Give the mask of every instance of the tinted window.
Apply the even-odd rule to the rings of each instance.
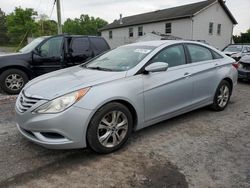
[[[89,42],[88,38],[73,38],[72,41],[71,48],[73,53],[77,53],[78,54],[83,53],[87,50],[89,49]]]
[[[198,45],[194,45],[188,44],[187,47],[189,51],[192,63],[193,62],[197,62],[211,60],[213,59],[213,56],[209,49],[206,48]]]
[[[44,57],[60,57],[61,55],[62,49],[62,45],[63,37],[54,37],[52,38],[47,41],[41,46],[39,50],[40,50],[40,55]]]
[[[175,45],[177,46],[169,47],[163,50],[154,57],[151,61],[154,62],[165,62],[169,64],[169,67],[172,67],[185,64],[186,63],[185,58],[185,54],[184,49],[182,45]]]
[[[90,42],[91,40],[93,47],[94,45],[95,50],[96,48],[97,50],[102,52],[108,50],[109,48],[109,47],[105,41],[103,40],[105,39],[99,38],[90,38]]]

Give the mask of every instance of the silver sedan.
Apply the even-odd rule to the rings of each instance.
[[[16,107],[16,117],[18,129],[25,137],[34,142],[48,148],[60,149],[89,147],[98,153],[108,153],[114,151],[123,146],[132,132],[184,113],[209,105],[215,110],[220,111],[225,109],[230,99],[234,87],[237,81],[237,73],[235,61],[214,48],[197,42],[179,41],[151,41],[149,42],[135,43],[117,48],[99,56],[84,64],[50,73],[37,78],[28,83],[17,98]]]

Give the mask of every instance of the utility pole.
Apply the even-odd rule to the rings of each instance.
[[[58,25],[57,23],[58,30],[58,34],[62,34],[62,30],[61,17],[61,13],[60,0],[56,0],[57,6],[57,15]]]

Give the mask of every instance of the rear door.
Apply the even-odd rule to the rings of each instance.
[[[185,52],[184,48],[182,44],[172,46],[168,47],[159,52],[149,63],[158,62],[165,62],[169,64],[169,70],[162,72],[158,72],[146,74],[143,76],[144,92],[145,116],[145,121],[148,122],[163,118],[164,119],[167,115],[175,112],[189,106],[193,104],[193,84],[192,73],[190,69],[190,64],[187,64],[186,59]]]
[[[72,37],[70,42],[69,45],[67,57],[66,62],[67,66],[72,66],[80,64],[85,62],[93,57],[93,52],[90,46],[90,43],[88,37]]]
[[[60,69],[62,67],[63,55],[63,36],[58,36],[50,38],[44,42],[37,48],[36,53],[33,53],[32,56],[32,69],[35,75],[37,76],[50,72]]]
[[[218,84],[219,80],[217,73],[219,69],[220,69],[222,65],[221,66],[220,60],[223,58],[219,54],[204,46],[196,44],[186,44],[187,51],[189,55],[192,71],[194,82],[194,103],[206,103],[212,100],[214,95],[214,93],[219,83]]]

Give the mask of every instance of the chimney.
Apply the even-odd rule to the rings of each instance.
[[[124,24],[123,23],[122,13],[121,15],[120,13],[120,18],[119,22],[120,20],[120,25]]]

